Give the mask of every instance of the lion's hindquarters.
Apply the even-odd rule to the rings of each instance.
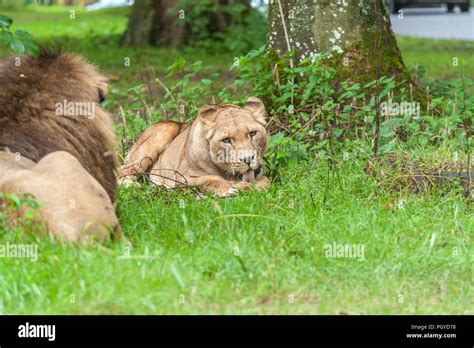
[[[110,232],[115,231],[116,236],[121,236],[119,224],[110,198],[105,190],[94,177],[89,174],[75,157],[66,152],[58,151],[50,154],[41,159],[34,167],[27,170],[23,169],[11,172],[8,178],[3,178],[1,191],[20,194],[29,193],[33,194],[38,202],[42,203],[42,207],[39,209],[41,217],[47,224],[50,230],[56,235],[66,240],[76,242],[85,238],[95,237],[101,240],[111,236]]]

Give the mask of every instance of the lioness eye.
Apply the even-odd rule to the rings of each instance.
[[[221,141],[227,144],[230,144],[231,143],[231,139],[229,138],[223,138]]]
[[[253,137],[258,133],[256,131],[252,131],[249,133],[251,137]]]

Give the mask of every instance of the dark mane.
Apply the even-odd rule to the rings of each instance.
[[[24,55],[19,58],[12,56],[0,60],[0,150],[7,150],[18,153],[36,162],[53,151],[67,151],[77,158],[88,172],[106,189],[113,202],[115,194],[115,170],[117,163],[113,150],[115,139],[110,118],[100,107],[100,95],[105,93],[107,89],[106,80],[97,69],[78,56],[56,52],[41,51],[37,59]],[[90,106],[94,114],[80,111],[72,116],[58,113],[58,103],[65,103]]]

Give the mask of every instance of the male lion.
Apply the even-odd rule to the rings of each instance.
[[[113,229],[119,237],[121,233],[113,205],[116,182],[115,172],[117,162],[113,150],[115,138],[110,117],[99,106],[107,91],[106,79],[95,68],[76,55],[41,52],[37,59],[30,56],[8,57],[0,61],[0,193],[26,194],[31,192],[42,205],[39,209],[40,219],[53,234],[74,242],[92,237],[106,238]]]
[[[250,97],[243,108],[231,104],[211,105],[203,106],[192,124],[188,125],[171,122],[160,122],[147,128],[130,150],[119,176],[119,183],[128,184],[138,177],[148,174],[150,179],[154,183],[172,188],[181,185],[197,186],[218,196],[226,196],[252,187],[251,183],[255,183],[256,187],[262,189],[270,186],[269,179],[261,174],[262,157],[266,148],[268,137],[265,127],[266,123],[266,112],[263,104],[257,97]]]

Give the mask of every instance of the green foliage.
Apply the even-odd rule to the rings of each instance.
[[[16,10],[24,6],[24,2],[19,0],[0,0],[0,5],[1,9],[5,9],[12,10],[12,9]]]
[[[474,41],[449,40],[418,38],[402,36],[397,36],[397,42],[403,54],[403,59],[407,67],[423,81],[432,80],[436,81],[457,79],[461,76],[463,70],[465,76],[474,79],[474,60],[471,55],[474,49]]]
[[[45,238],[38,239],[39,262],[9,258],[1,259],[0,290],[0,314],[408,314],[474,314],[470,302],[472,298],[472,214],[467,200],[453,191],[441,192],[434,190],[417,195],[385,189],[362,171],[366,165],[362,155],[370,152],[373,128],[374,99],[364,86],[348,83],[332,86],[331,71],[321,67],[295,66],[303,70],[303,77],[288,67],[288,59],[281,61],[261,49],[235,60],[232,78],[224,71],[233,59],[223,55],[198,55],[195,49],[175,52],[147,47],[137,52],[109,40],[111,32],[115,38],[126,28],[126,17],[123,11],[79,13],[76,24],[72,26],[65,7],[44,7],[39,22],[37,12],[22,11],[12,15],[17,24],[49,44],[60,36],[68,49],[83,54],[109,75],[119,75],[119,80],[112,80],[110,96],[103,105],[114,115],[119,115],[117,133],[123,141],[123,153],[146,127],[161,119],[192,120],[201,104],[215,102],[243,103],[251,94],[263,98],[270,113],[269,129],[272,133],[267,160],[274,184],[269,191],[244,193],[231,199],[196,199],[195,195],[175,190],[164,193],[151,186],[121,188],[118,193],[117,206],[123,231],[131,244],[77,246],[63,245]],[[451,114],[466,120],[472,119],[471,96],[461,100],[462,83],[429,83],[431,107],[421,109],[420,119],[398,117],[382,118],[382,152],[386,144],[402,147],[439,167],[438,157],[452,158],[452,149],[462,143],[464,128],[457,120],[451,124]],[[410,49],[421,45],[403,37],[401,50],[410,66],[425,62],[426,76],[441,79],[453,76],[437,46],[445,50],[450,44],[423,39],[423,52],[411,54]],[[323,245],[332,243],[365,244],[365,260],[325,258]],[[393,90],[395,100],[410,100],[410,88],[382,79],[380,93],[386,96]],[[24,230],[0,222],[0,245],[16,237],[24,242]],[[350,160],[341,161],[337,174],[331,172],[336,156],[350,155]],[[151,66],[158,72],[147,80],[141,80]],[[124,70],[122,57],[131,57],[132,66]],[[295,107],[291,114],[288,105],[292,93]],[[355,106],[342,104],[353,99],[357,100]],[[294,295],[294,303],[288,304],[288,295]],[[185,57],[171,63],[179,54]],[[75,293],[75,303],[68,300]],[[186,113],[179,113],[182,104]],[[460,56],[458,51],[448,56]],[[294,77],[296,86],[289,84]]]
[[[190,34],[188,42],[192,49],[199,48],[203,48],[214,53],[224,51],[231,51],[241,54],[257,47],[265,42],[266,30],[266,22],[264,14],[253,8],[249,8],[243,4],[232,0],[224,4],[219,4],[212,0],[202,0],[197,2],[193,0],[179,0],[177,8],[184,9],[185,13],[183,24],[187,26],[190,30]],[[225,25],[225,31],[216,30],[219,25]]]
[[[381,151],[386,152],[392,151],[400,141],[435,146],[444,143],[458,149],[464,145],[466,140],[464,120],[472,118],[474,108],[472,96],[465,91],[473,84],[468,78],[462,78],[450,83],[431,83],[428,87],[427,101],[414,99],[410,86],[403,82],[397,83],[391,78],[383,77],[378,81],[373,81],[363,85],[347,81],[335,83],[334,70],[326,66],[320,56],[314,61],[307,59],[291,69],[290,54],[281,59],[261,48],[240,59],[240,64],[233,66],[239,78],[233,83],[241,88],[247,87],[248,93],[263,98],[274,123],[269,129],[285,131],[288,136],[305,144],[310,151],[327,151],[328,147],[335,148],[341,153],[348,150],[364,153],[368,153],[375,128],[375,119],[377,111],[383,114],[383,106],[376,104],[389,103],[399,105],[419,104],[419,114],[400,110],[398,115],[385,113],[382,117],[380,135],[382,144]]]
[[[47,237],[38,240],[38,262],[9,258],[0,259],[2,270],[0,277],[0,314],[290,314],[437,314],[473,314],[473,307],[466,304],[472,300],[472,217],[466,209],[468,203],[452,193],[441,197],[436,192],[420,196],[408,194],[375,193],[375,184],[362,173],[363,161],[357,160],[345,162],[341,170],[341,191],[335,177],[326,183],[326,163],[311,162],[288,166],[280,171],[284,181],[276,184],[270,191],[245,193],[231,199],[206,198],[198,200],[193,195],[172,191],[168,195],[156,194],[152,187],[120,189],[118,196],[118,207],[121,225],[132,246],[119,242],[108,245],[70,246],[51,242]],[[353,258],[330,258],[325,256],[325,245],[334,243],[366,245],[364,261]],[[11,236],[0,233],[0,244],[5,244]],[[324,193],[328,185],[327,203],[323,204]],[[288,295],[294,295],[294,303],[288,303]],[[70,294],[75,294],[75,302],[70,301]],[[398,301],[401,294],[405,301]]]
[[[28,207],[36,209],[40,207],[40,205],[34,198],[34,197],[29,194],[21,195],[4,193],[0,193],[0,201],[2,209],[12,208],[17,209],[24,207]]]
[[[34,229],[35,221],[38,215],[37,210],[41,206],[31,194],[23,194],[25,195],[16,194],[0,193],[0,237],[3,233],[7,233],[27,231]],[[10,219],[13,217],[19,218],[16,220]]]
[[[274,182],[283,180],[282,169],[293,166],[300,162],[307,161],[310,157],[307,146],[304,144],[290,137],[286,136],[283,132],[279,132],[270,137],[265,158],[266,169],[266,173],[272,180]]]
[[[24,53],[28,53],[34,56],[37,56],[39,52],[37,47],[32,41],[31,35],[27,32],[19,29],[13,32],[9,29],[14,21],[9,17],[4,15],[0,15],[0,37],[3,42],[9,44],[12,50],[18,55],[20,55]]]
[[[308,59],[291,68],[289,53],[281,59],[262,47],[234,60],[231,70],[234,75],[234,80],[224,86],[218,84],[219,72],[209,73],[200,61],[188,65],[182,57],[168,68],[167,81],[158,81],[165,89],[164,101],[157,107],[148,108],[148,114],[153,115],[152,122],[168,119],[184,122],[193,120],[201,104],[214,102],[237,103],[243,104],[250,94],[263,99],[270,117],[268,128],[273,136],[267,162],[272,173],[277,173],[276,168],[291,161],[315,157],[323,159],[364,156],[371,154],[375,129],[375,119],[378,111],[381,119],[379,139],[381,154],[391,152],[403,143],[425,146],[435,146],[446,145],[455,150],[465,149],[467,142],[466,132],[474,110],[473,97],[465,91],[473,84],[467,77],[450,82],[432,82],[426,87],[429,92],[423,100],[414,99],[413,88],[403,82],[395,82],[393,78],[382,77],[377,81],[372,81],[364,85],[347,81],[336,83],[334,69],[327,67],[321,57],[312,60]],[[132,118],[127,123],[133,127],[126,134],[135,137],[149,123]],[[140,108],[141,104],[132,104],[132,108]]]

